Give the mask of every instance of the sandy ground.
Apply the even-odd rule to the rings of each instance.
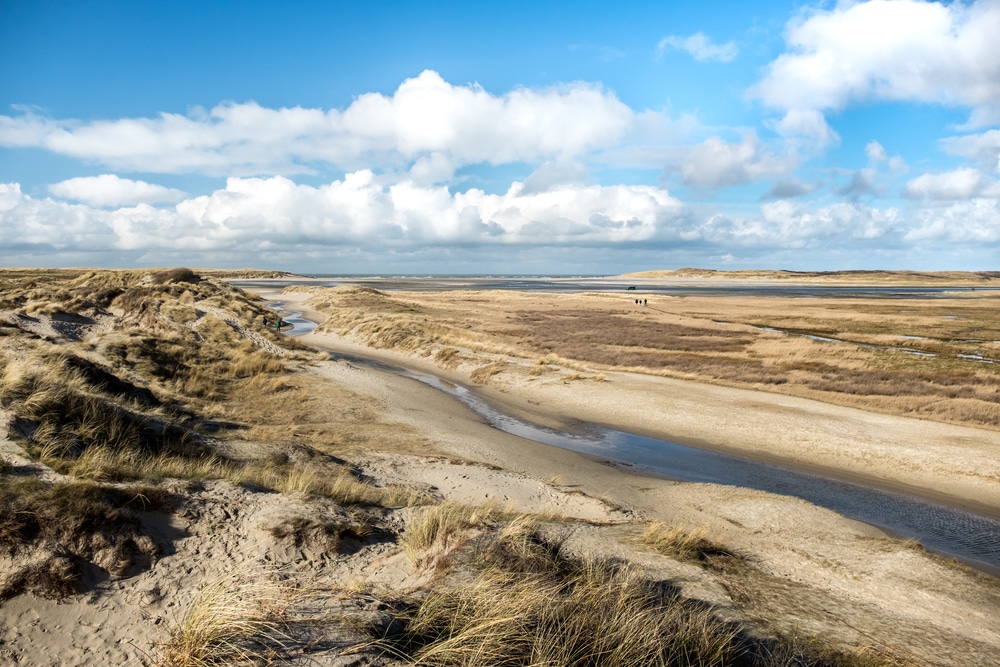
[[[911,650],[930,663],[967,663],[1000,664],[1000,587],[997,580],[883,535],[880,531],[797,499],[717,485],[675,483],[633,475],[574,453],[526,441],[484,426],[480,418],[444,394],[422,383],[341,362],[328,370],[356,389],[378,386],[373,395],[394,418],[415,425],[447,451],[541,480],[556,479],[564,487],[606,500],[634,517],[708,528],[710,535],[750,556],[760,571],[753,579],[762,616],[789,632],[826,634],[851,642],[869,640]],[[784,396],[624,373],[605,373],[605,381],[537,377],[505,372],[479,391],[504,409],[553,427],[583,420],[849,477],[871,479],[997,515],[1000,503],[1000,433],[883,415]],[[300,340],[323,348],[382,359],[468,384],[468,376],[434,366],[427,358],[368,349],[330,334],[312,333]],[[303,305],[305,295],[285,294],[280,297],[309,318],[322,318]],[[597,551],[610,547],[606,537],[586,547]],[[421,479],[422,471],[405,466],[408,479]]]
[[[536,376],[525,373],[531,361],[507,357],[500,360],[511,368],[477,390],[503,410],[544,425],[572,428],[575,421],[606,425],[628,431],[869,483],[884,488],[901,490],[994,516],[1000,516],[1000,432],[881,414],[774,393],[746,390],[640,374],[602,371],[598,382],[594,372],[573,380],[558,372]],[[446,370],[424,356],[404,355],[360,346],[333,334],[312,332],[299,340],[313,345],[381,359],[468,384],[468,369]],[[290,310],[303,310],[307,318],[322,322],[324,316],[308,308],[309,293],[284,291],[280,296]]]
[[[421,382],[333,357],[307,371],[365,397],[382,419],[418,431],[429,442],[427,455],[388,453],[361,454],[354,462],[378,483],[402,482],[425,488],[443,500],[464,503],[494,502],[516,511],[546,513],[575,519],[567,546],[580,553],[627,558],[729,616],[800,637],[818,636],[850,645],[888,646],[915,657],[917,664],[1000,665],[1000,581],[882,534],[876,529],[793,498],[716,485],[678,483],[635,475],[588,457],[518,438],[494,429],[458,401]],[[201,587],[236,573],[290,572],[315,589],[331,590],[365,584],[410,591],[426,583],[430,575],[412,564],[396,543],[377,539],[332,551],[319,544],[298,544],[276,537],[274,528],[297,517],[334,516],[344,510],[296,495],[257,493],[220,481],[185,490],[187,501],[175,516],[149,517],[151,531],[165,548],[153,567],[135,576],[98,584],[92,591],[58,602],[22,595],[0,605],[0,663],[27,665],[145,664]],[[954,502],[1000,509],[997,469],[998,434],[875,415],[776,395],[612,373],[601,382],[503,372],[481,391],[503,408],[552,426],[587,420],[851,475],[879,476],[888,483],[915,485],[928,495],[941,491]],[[637,543],[644,521],[655,519],[689,527],[704,527],[712,539],[747,557],[750,568],[732,581],[652,553]],[[377,357],[466,383],[462,368],[446,372],[422,358],[374,351],[328,334],[309,334],[301,342],[326,349]],[[293,664],[324,665],[380,664],[368,656],[340,655],[350,638],[331,632]],[[400,531],[411,509],[387,510],[382,520],[387,529]],[[16,465],[29,465],[13,442],[2,439],[0,451]],[[332,596],[310,612],[319,618],[338,612],[341,602]],[[279,297],[296,310],[306,295],[284,294]]]

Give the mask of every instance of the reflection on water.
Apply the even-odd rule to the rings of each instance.
[[[284,323],[291,325],[291,329],[282,329],[282,332],[290,336],[300,336],[314,331],[318,325],[317,323],[302,317],[302,312],[298,311],[286,311],[284,307],[286,302],[275,301],[268,304],[271,309],[277,311]]]
[[[1000,520],[907,495],[828,478],[791,469],[615,430],[595,427],[585,436],[562,433],[530,424],[500,412],[464,387],[444,382],[434,377],[395,369],[456,397],[500,430],[535,441],[631,464],[643,471],[686,482],[703,482],[743,487],[797,497],[855,519],[880,527],[902,537],[916,540],[930,549],[977,564],[982,564],[992,571],[1000,567]]]
[[[308,285],[333,287],[344,284],[364,285],[385,290],[442,291],[462,289],[481,290],[510,290],[536,292],[572,293],[581,292],[622,292],[629,286],[626,279],[610,277],[572,277],[560,278],[548,276],[437,276],[415,277],[333,276],[317,276],[308,280],[282,280],[274,281],[232,280],[232,284],[244,288],[282,289],[292,285]],[[891,299],[924,298],[946,298],[961,294],[968,298],[973,289],[965,287],[905,286],[864,286],[809,284],[746,283],[707,284],[676,283],[668,284],[635,284],[637,291],[645,294],[667,296],[735,296],[821,298],[868,298]],[[974,292],[978,296],[988,297],[1000,290],[993,287],[977,287]]]

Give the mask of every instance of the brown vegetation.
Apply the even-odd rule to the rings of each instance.
[[[519,366],[505,361],[544,359],[526,370],[535,378],[561,366],[575,371],[619,369],[785,393],[865,409],[983,427],[1000,429],[1000,307],[993,291],[963,291],[933,299],[800,298],[728,296],[673,298],[652,294],[648,306],[635,307],[633,295],[488,292],[360,292],[361,288],[342,287],[334,289],[315,288],[310,305],[329,316],[320,329],[351,337],[377,348],[392,348],[434,358],[442,367],[453,368],[465,363],[474,382],[484,383]]]
[[[785,638],[754,636],[738,624],[722,620],[712,607],[683,599],[669,581],[651,581],[629,564],[603,559],[580,558],[564,551],[562,538],[529,519],[512,519],[483,529],[489,522],[452,509],[436,516],[450,517],[449,530],[477,528],[478,532],[460,542],[455,557],[473,568],[474,577],[454,577],[421,597],[393,600],[395,623],[370,628],[377,646],[386,654],[422,665],[557,665],[565,667],[659,665],[744,665],[748,666],[903,665],[907,662],[883,651],[837,652],[821,642],[796,642]]]
[[[499,509],[447,504],[400,510],[434,501],[430,492],[370,481],[348,459],[368,450],[427,451],[430,445],[404,426],[384,424],[370,402],[301,370],[320,357],[259,324],[270,313],[255,299],[199,270],[0,272],[0,403],[11,437],[33,462],[0,460],[0,600],[27,592],[60,599],[86,589],[100,600],[94,581],[128,579],[171,553],[170,538],[148,528],[157,513],[177,512],[211,532],[232,521],[240,502],[286,493],[303,507],[258,527],[290,550],[313,550],[324,560],[376,542],[390,553],[397,539],[427,583],[412,596],[382,591],[364,593],[390,621],[373,625],[366,646],[401,660],[444,665],[712,665],[895,665],[903,662],[882,651],[843,654],[818,641],[799,642],[754,631],[706,603],[686,599],[671,581],[656,579],[626,562],[582,557],[565,550],[566,525]],[[699,373],[717,380],[768,383],[773,376],[806,388],[809,381],[848,382],[846,371],[864,368],[856,355],[819,363],[806,349],[815,342],[796,338],[805,348],[792,355],[767,348],[786,337],[701,316],[633,312],[616,301],[595,316],[592,306],[557,308],[548,296],[525,296],[510,312],[490,313],[486,296],[467,301],[468,309],[354,287],[316,293],[332,318],[324,325],[363,337],[373,345],[412,350],[491,383],[518,366],[517,358],[539,359],[537,378],[575,368],[569,379],[602,379],[573,365],[641,365],[647,372]],[[201,588],[148,656],[156,665],[263,664],[305,653],[318,626],[342,621],[342,611],[304,621],[304,599],[319,607],[351,592],[307,589],[286,573],[237,570]],[[653,524],[644,539],[666,559],[697,562],[751,609],[754,589],[740,586],[749,562],[700,534]],[[913,372],[910,383],[938,382],[973,411],[988,403],[968,374],[949,384]],[[198,494],[209,486],[224,488],[236,499],[229,507],[212,507]],[[887,392],[900,372],[887,365],[871,386]]]
[[[345,505],[397,506],[424,502],[425,494],[401,487],[376,487],[360,478],[353,468],[332,455],[346,435],[354,438],[353,419],[327,411],[295,389],[296,364],[307,363],[316,356],[258,323],[272,313],[247,294],[183,268],[151,273],[138,271],[1,273],[5,312],[0,313],[6,335],[0,353],[0,407],[7,411],[9,432],[39,464],[77,481],[53,484],[11,476],[13,469],[5,460],[0,498],[5,518],[0,529],[9,556],[29,554],[18,575],[3,584],[3,596],[27,590],[56,597],[76,591],[88,562],[119,576],[152,556],[131,504],[164,495],[154,485],[165,479],[201,480],[219,478],[261,490],[304,493],[331,498]],[[230,441],[239,442],[254,436],[263,456],[234,456]],[[361,400],[343,400],[344,413],[364,405]],[[111,487],[108,482],[140,482],[143,486]],[[365,420],[362,430],[377,430],[377,421]],[[303,427],[310,437],[302,442]]]
[[[52,597],[61,597],[78,591],[87,568],[100,567],[114,576],[128,576],[136,566],[143,566],[160,553],[160,547],[145,534],[139,517],[142,512],[165,510],[169,498],[162,490],[147,486],[113,487],[87,483],[66,483],[46,484],[35,479],[6,475],[0,479],[0,553],[10,557],[23,556],[13,562],[18,564],[0,580],[0,600],[26,592]]]

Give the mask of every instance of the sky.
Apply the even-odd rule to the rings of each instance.
[[[911,0],[848,2],[414,2],[105,1],[0,0],[0,266],[250,267],[322,274],[603,274],[677,268],[827,270],[867,269],[1000,270],[1000,0],[943,3]]]

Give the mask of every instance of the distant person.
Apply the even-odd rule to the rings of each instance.
[[[643,305],[648,305],[648,299],[643,299]]]

